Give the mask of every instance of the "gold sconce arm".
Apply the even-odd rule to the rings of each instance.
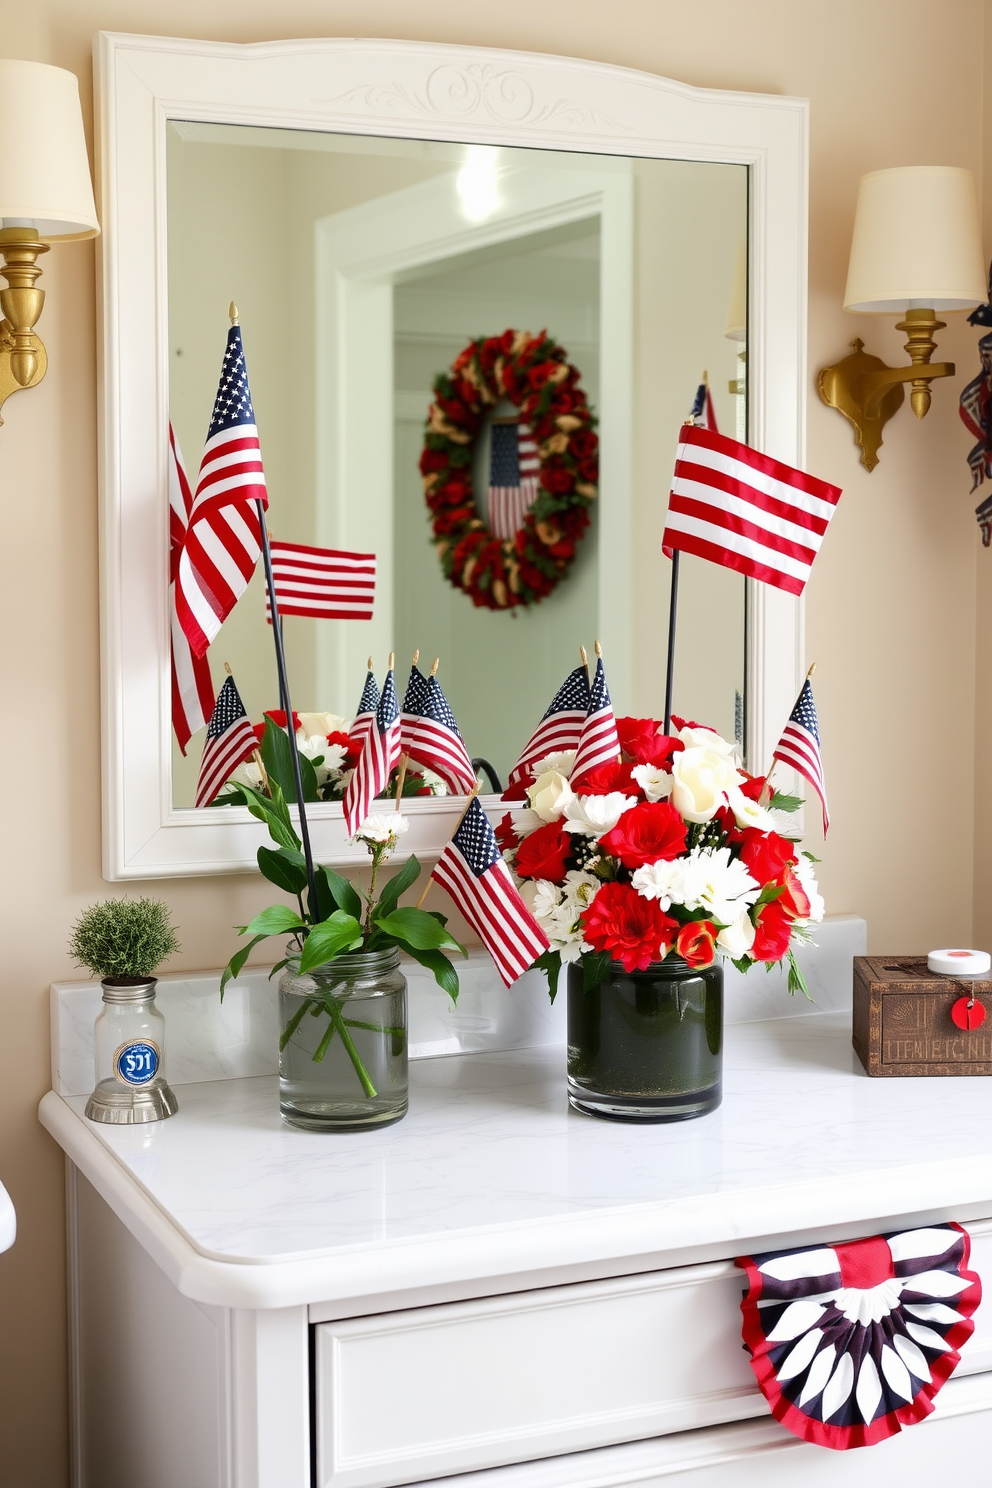
[[[0,291],[0,308],[4,317],[0,324],[0,408],[11,394],[21,389],[36,386],[43,378],[47,369],[47,354],[41,339],[33,332],[44,305],[45,293],[35,285],[41,273],[36,261],[48,248],[35,229],[26,227],[8,227],[0,230],[0,273],[6,278],[7,287]]]
[[[909,383],[911,407],[918,418],[924,418],[931,404],[930,384],[934,379],[954,375],[954,363],[931,363],[930,359],[936,348],[934,333],[946,324],[936,318],[932,309],[914,308],[906,311],[906,318],[896,326],[907,334],[905,348],[911,357],[910,366],[891,368],[880,359],[865,352],[861,339],[854,340],[852,354],[833,366],[823,368],[818,375],[817,386],[822,401],[842,413],[853,425],[857,444],[861,450],[861,462],[869,472],[877,465],[883,427],[904,402],[903,384]]]

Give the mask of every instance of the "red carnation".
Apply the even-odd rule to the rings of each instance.
[[[265,717],[271,718],[277,727],[285,729],[287,716],[285,710],[265,710]],[[293,718],[294,731],[298,731],[300,725],[298,715],[294,709]]]
[[[715,957],[717,927],[712,920],[690,921],[683,926],[678,935],[675,948],[678,954],[682,956],[691,968],[700,969],[712,965]]]
[[[610,763],[585,772],[575,781],[571,782],[573,790],[578,794],[589,795],[604,795],[616,792],[643,798],[643,793],[632,777],[632,765],[625,763]]]
[[[755,940],[748,954],[756,961],[767,962],[776,962],[782,959],[789,949],[793,920],[777,900],[764,904],[758,908]]]
[[[603,885],[582,917],[584,939],[597,950],[609,952],[629,972],[646,969],[652,962],[664,959],[678,932],[678,923],[662,911],[655,900],[645,899],[628,885],[612,882]]]
[[[635,869],[649,863],[676,858],[685,851],[687,826],[677,811],[669,802],[640,804],[626,811],[612,830],[599,840],[605,852],[619,859],[626,868]]]
[[[333,731],[326,736],[327,745],[339,745],[345,747],[346,755],[341,769],[353,768],[357,763],[362,746],[362,740],[353,738],[348,734],[342,731]]]
[[[754,827],[743,829],[740,855],[755,881],[762,885],[778,880],[784,869],[795,862],[794,843],[774,832],[766,832]]]
[[[526,878],[541,878],[557,884],[565,882],[565,861],[571,850],[571,841],[568,833],[564,831],[559,822],[555,821],[544,825],[522,840],[518,849],[515,866],[519,876]]]

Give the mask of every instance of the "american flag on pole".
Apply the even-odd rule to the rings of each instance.
[[[477,798],[473,798],[461,822],[441,856],[431,876],[447,891],[465,918],[479,935],[489,952],[504,985],[509,986],[550,946],[548,940],[522,900],[503,860],[491,825]]]
[[[201,760],[194,803],[196,807],[207,807],[236,768],[248,758],[257,747],[257,739],[233,679],[228,675],[219,693],[208,727]]]
[[[261,549],[260,517],[256,503],[267,504],[266,486],[239,325],[229,330],[216,399],[204,449],[184,546],[179,557],[176,604],[179,621],[194,655],[203,656],[250,580]]]
[[[715,410],[709,385],[704,376],[704,381],[699,384],[690,414],[696,427],[704,428],[714,433],[718,432]]]
[[[662,546],[668,556],[677,548],[800,596],[842,490],[764,455],[739,442],[700,427],[686,425],[681,431]]]
[[[389,669],[373,722],[366,735],[358,762],[346,788],[343,800],[344,816],[348,833],[352,837],[368,816],[374,799],[384,791],[401,754],[400,719],[393,669]]]
[[[522,526],[524,517],[537,498],[540,463],[537,444],[528,425],[514,420],[494,420],[491,426],[489,481],[487,499],[488,526],[499,539],[511,539]]]
[[[425,678],[415,664],[411,670],[401,718],[401,746],[410,758],[437,773],[454,794],[469,794],[476,786],[476,774],[451,709],[435,676]]]
[[[356,716],[349,732],[351,739],[364,740],[374,724],[381,694],[370,664]]]
[[[588,679],[584,666],[570,673],[550,704],[537,728],[526,743],[509,775],[509,785],[513,786],[530,774],[532,766],[551,753],[576,749],[589,710],[591,697]]]
[[[812,785],[821,802],[823,833],[827,834],[829,819],[817,716],[810,681],[807,677],[780,740],[773,753],[773,758],[791,766]]]
[[[178,619],[176,604],[176,588],[180,555],[184,547],[193,497],[179,446],[170,422],[169,433],[170,574],[171,679],[172,721],[181,752],[185,755],[187,745],[193,733],[205,726],[213,710],[215,699],[209,664],[205,655],[197,656],[192,650]]]
[[[618,762],[621,752],[614,713],[606,681],[602,658],[598,656],[595,675],[592,683],[590,705],[578,742],[570,780],[576,782],[586,773],[602,765]]]
[[[318,548],[269,539],[277,606],[281,616],[291,615],[322,619],[345,619],[368,620],[372,618],[376,576],[376,555]],[[266,618],[271,624],[271,605],[266,595]]]

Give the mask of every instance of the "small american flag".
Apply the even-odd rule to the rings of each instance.
[[[410,758],[436,773],[454,794],[468,794],[476,786],[476,774],[451,709],[435,676],[425,678],[414,664],[404,701],[401,722],[401,746]]]
[[[810,682],[807,677],[780,740],[773,753],[773,758],[791,766],[812,785],[821,802],[823,832],[826,837],[829,821],[817,715]]]
[[[346,788],[343,800],[344,814],[348,834],[353,837],[369,814],[374,799],[384,791],[401,754],[400,719],[393,670],[389,669],[373,722],[366,735],[358,762]]]
[[[345,619],[368,620],[372,619],[376,574],[376,555],[367,553],[357,553],[304,546],[269,539],[277,604],[281,616],[292,615],[323,619]],[[271,624],[271,604],[266,594],[266,618]]]
[[[214,708],[215,696],[209,664],[205,655],[196,656],[179,621],[176,604],[176,587],[180,557],[185,543],[193,497],[179,446],[170,422],[169,434],[170,570],[170,589],[172,722],[180,749],[184,756],[190,737],[205,726]]]
[[[677,548],[800,596],[842,490],[762,454],[737,441],[696,426],[682,426],[662,546],[668,556]]]
[[[376,679],[370,665],[357,712],[350,731],[350,738],[364,740],[374,723],[380,699],[380,693]]]
[[[233,679],[228,675],[219,693],[207,731],[201,760],[194,803],[196,807],[208,806],[236,768],[248,758],[258,746],[256,737]]]
[[[576,749],[590,706],[590,689],[585,667],[579,667],[570,673],[549,706],[537,728],[528,740],[509,775],[509,785],[514,785],[529,775],[533,765],[551,753]]]
[[[494,420],[491,427],[490,462],[487,508],[488,524],[495,536],[503,540],[512,538],[522,526],[524,517],[537,499],[540,463],[537,446],[529,426],[515,420]]]
[[[704,428],[714,433],[718,432],[715,410],[708,382],[704,380],[699,384],[690,415],[696,427]]]
[[[431,876],[447,891],[465,918],[479,935],[489,952],[504,985],[509,986],[550,946],[548,940],[522,900],[503,860],[491,825],[477,798],[473,798],[459,826],[441,856]]]
[[[582,775],[604,764],[617,763],[621,753],[615,718],[601,657],[599,656],[592,685],[589,709],[579,739],[570,779],[577,782]]]

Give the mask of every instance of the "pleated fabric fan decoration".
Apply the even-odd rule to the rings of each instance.
[[[934,1397],[958,1364],[960,1347],[973,1332],[972,1315],[982,1298],[980,1277],[968,1269],[971,1240],[961,1225],[949,1224],[899,1232],[834,1246],[818,1246],[737,1259],[750,1284],[742,1302],[743,1336],[757,1381],[777,1420],[802,1440],[839,1450],[876,1444],[932,1413]]]

